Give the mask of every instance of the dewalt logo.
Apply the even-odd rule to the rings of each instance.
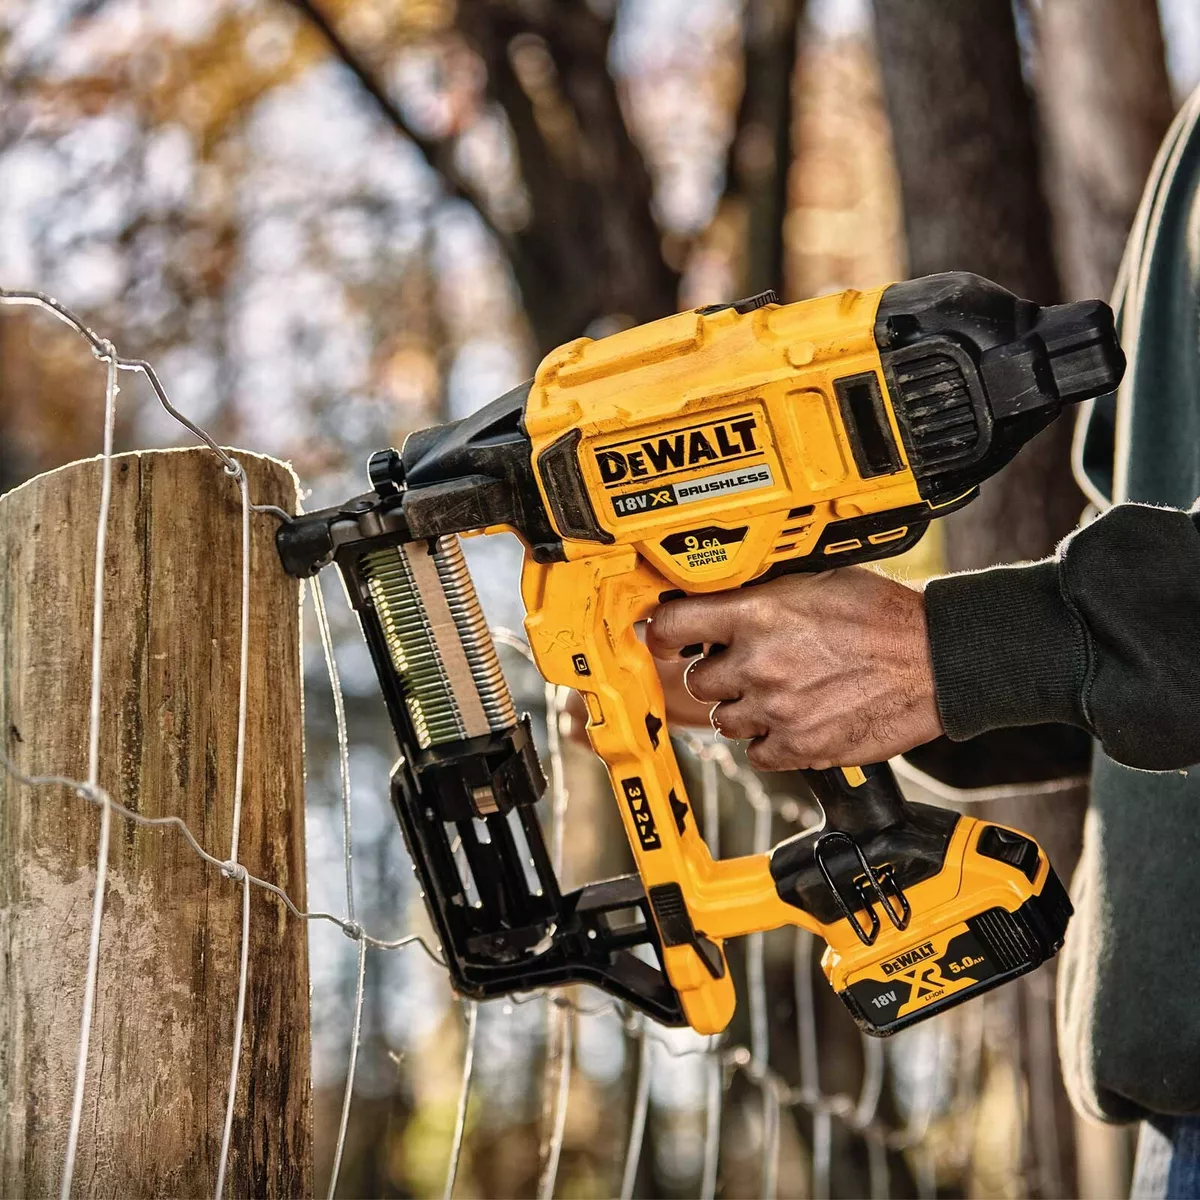
[[[649,481],[701,467],[760,456],[763,450],[756,417],[751,413],[743,413],[725,419],[672,431],[659,436],[613,443],[597,449],[594,456],[604,486],[614,488],[641,481]]]
[[[936,952],[932,942],[927,942],[890,960],[881,963],[881,968],[885,976],[890,976],[928,958],[934,957]]]

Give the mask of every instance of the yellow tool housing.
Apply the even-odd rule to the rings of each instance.
[[[700,834],[668,736],[660,677],[635,629],[665,597],[748,586],[790,571],[820,571],[887,557],[912,546],[932,519],[962,505],[1066,404],[1112,390],[1125,366],[1109,309],[1098,301],[1041,308],[973,275],[951,273],[781,306],[772,294],[689,311],[596,341],[580,338],[546,355],[533,380],[464,420],[418,432],[370,460],[372,493],[286,524],[276,537],[285,568],[303,576],[336,559],[363,627],[402,752],[392,779],[393,801],[456,987],[480,998],[532,987],[590,981],[660,1019],[714,1034],[728,1024],[736,1002],[724,939],[794,923],[820,934],[829,945],[822,962],[832,984],[866,1032],[884,1035],[1035,967],[1059,949],[1072,907],[1037,843],[1016,831],[903,800],[886,763],[804,773],[825,813],[825,825],[784,840],[769,853],[715,862]],[[591,743],[606,765],[639,875],[560,892],[533,808],[544,787],[526,718],[517,720],[453,535],[514,531],[526,546],[521,586],[531,653],[546,680],[583,693]],[[622,908],[640,913],[641,929],[616,924]],[[660,967],[634,952],[649,945]]]

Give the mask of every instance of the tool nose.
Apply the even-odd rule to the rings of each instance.
[[[1108,393],[1118,385],[1125,368],[1125,357],[1118,340],[1112,310],[1100,300],[1088,300],[1038,308],[1033,322],[1018,336],[985,350],[980,358],[980,369],[994,420],[998,422],[1039,411],[1057,414],[1061,406]]]
[[[1034,330],[1045,346],[1052,380],[1060,402],[1073,403],[1114,390],[1123,375],[1126,360],[1117,336],[1112,310],[1100,300],[1086,300],[1041,308]]]

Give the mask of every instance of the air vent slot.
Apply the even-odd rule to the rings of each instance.
[[[902,465],[893,439],[876,374],[872,371],[835,379],[834,388],[859,474],[865,479],[896,472]]]
[[[791,557],[799,544],[803,541],[812,528],[815,506],[810,505],[791,509],[787,515],[788,519],[781,531],[772,552],[773,556],[783,556]]]
[[[936,348],[927,343],[915,345],[888,357],[898,393],[898,415],[907,435],[906,441],[912,468],[919,479],[970,464],[986,449],[986,440],[981,437],[981,411],[983,407],[974,366],[962,350],[939,338]]]

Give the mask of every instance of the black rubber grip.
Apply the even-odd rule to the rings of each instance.
[[[842,767],[823,770],[804,770],[801,774],[825,812],[827,830],[838,830],[860,839],[908,820],[909,812],[889,765],[885,762],[862,767],[863,781],[856,786],[852,785]],[[848,768],[852,775],[855,769]]]

